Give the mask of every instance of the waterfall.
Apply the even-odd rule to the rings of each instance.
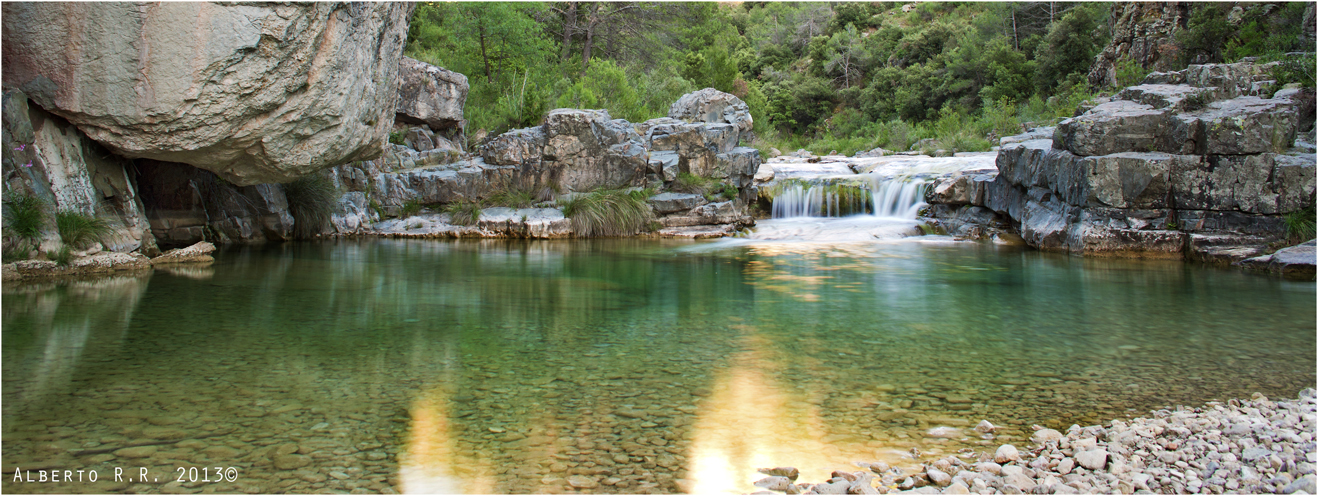
[[[880,217],[893,217],[907,219],[916,219],[919,209],[927,205],[923,200],[929,181],[905,177],[885,179],[874,178],[872,183],[873,215]]]
[[[920,208],[926,205],[923,201],[924,193],[929,181],[908,176],[889,178],[872,176],[868,182],[853,186],[815,182],[810,183],[796,182],[781,185],[773,199],[771,218],[811,217],[838,217],[860,214],[868,214],[878,217],[890,217],[908,219],[915,219]]]

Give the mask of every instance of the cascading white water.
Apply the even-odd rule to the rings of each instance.
[[[859,203],[865,199],[848,195],[844,198],[823,184],[794,184],[785,186],[773,199],[772,218],[813,217],[835,217],[867,210],[866,206]],[[915,219],[920,208],[927,204],[923,202],[924,192],[930,181],[908,177],[883,178],[875,176],[870,179],[868,207],[873,216],[909,219]]]
[[[893,217],[905,219],[915,219],[920,209],[928,204],[923,201],[925,190],[930,181],[906,177],[883,179],[875,177],[872,182],[873,214],[879,217]]]

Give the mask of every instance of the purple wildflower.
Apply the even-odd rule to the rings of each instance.
[[[17,151],[24,151],[26,146],[26,144],[21,144],[13,150]]]
[[[22,166],[24,167],[28,167],[28,168],[32,167],[33,164],[32,161],[29,161]]]

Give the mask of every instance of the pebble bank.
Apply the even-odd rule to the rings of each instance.
[[[753,483],[764,490],[754,494],[874,494],[899,493],[934,494],[1182,494],[1186,493],[1315,494],[1315,465],[1318,461],[1314,430],[1318,427],[1318,393],[1311,387],[1300,392],[1298,399],[1273,402],[1257,392],[1247,401],[1210,402],[1203,407],[1153,411],[1153,417],[1111,421],[1107,426],[1071,427],[1065,432],[1037,427],[1026,450],[1005,443],[992,452],[965,450],[960,454],[926,462],[921,469],[911,474],[882,462],[855,462],[863,470],[855,472],[834,471],[830,480],[811,484],[796,481],[799,471],[791,467],[759,469],[767,476]],[[986,438],[993,436],[994,426],[985,421],[975,428]]]

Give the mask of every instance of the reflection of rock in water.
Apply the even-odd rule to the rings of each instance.
[[[84,356],[99,356],[117,349],[133,313],[146,289],[150,277],[149,273],[133,277],[109,277],[88,281],[78,281],[62,285],[51,283],[10,286],[4,290],[4,326],[16,325],[37,330],[31,341],[8,341],[4,360],[23,362],[28,371],[17,379],[7,378],[4,390],[6,416],[20,410],[39,411],[55,396],[67,393],[73,380],[73,376]],[[18,398],[7,398],[17,390]]]
[[[156,270],[172,275],[197,280],[208,280],[214,277],[215,271],[211,263],[204,264],[182,265],[158,267]]]

